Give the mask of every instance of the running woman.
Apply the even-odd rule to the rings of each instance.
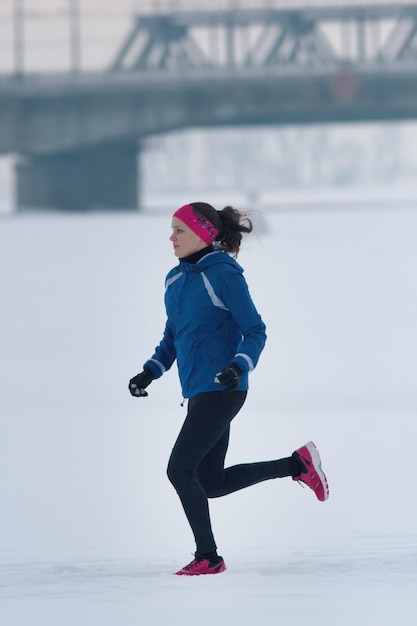
[[[162,339],[151,358],[144,363],[143,370],[129,381],[129,390],[133,397],[147,397],[147,386],[170,369],[176,359],[184,399],[188,399],[187,414],[169,459],[167,474],[179,497],[195,539],[196,549],[193,560],[175,574],[187,576],[222,573],[226,568],[224,559],[218,555],[210,518],[208,499],[220,497],[266,480],[290,477],[311,487],[319,501],[325,501],[329,494],[327,479],[322,469],[318,450],[310,441],[286,458],[224,467],[231,422],[243,406],[247,395],[249,373],[255,368],[266,341],[265,326],[251,298],[242,268],[236,261],[243,233],[251,233],[253,226],[246,214],[230,206],[218,211],[207,203],[195,202],[180,207],[173,215],[171,241],[179,264],[167,274],[165,301],[167,320]]]

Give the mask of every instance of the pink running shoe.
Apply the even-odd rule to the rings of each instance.
[[[302,473],[298,476],[294,477],[294,480],[302,482],[313,490],[319,501],[324,501],[328,499],[329,495],[329,489],[327,479],[322,469],[320,455],[314,443],[310,441],[295,451],[292,456],[299,461],[304,469],[302,469]]]
[[[223,572],[227,569],[223,558],[219,556],[217,562],[211,562],[204,556],[200,555],[196,551],[194,560],[174,574],[181,576],[192,576],[212,574],[218,574]]]

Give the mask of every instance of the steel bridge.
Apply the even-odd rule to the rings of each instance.
[[[101,73],[77,73],[56,75],[10,76],[0,79],[0,152],[13,152],[22,155],[17,171],[18,204],[22,206],[52,206],[72,210],[86,210],[95,206],[118,208],[135,208],[138,204],[137,160],[141,138],[182,128],[266,124],[295,124],[412,119],[417,117],[417,4],[404,4],[286,9],[265,8],[212,11],[184,11],[150,14],[137,17],[109,68]]]

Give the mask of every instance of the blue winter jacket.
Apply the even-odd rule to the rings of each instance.
[[[256,365],[266,340],[265,326],[253,303],[240,265],[224,251],[212,251],[194,264],[181,260],[178,266],[172,269],[166,277],[165,301],[167,320],[163,337],[153,356],[144,365],[157,379],[170,368],[176,359],[184,398],[190,398],[202,392],[221,391],[222,387],[214,381],[216,374],[231,363],[236,363],[242,372],[238,389],[248,390],[248,374]]]

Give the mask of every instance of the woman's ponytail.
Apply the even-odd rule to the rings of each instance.
[[[253,229],[252,221],[248,217],[246,213],[236,209],[230,205],[217,212],[210,204],[199,202],[194,202],[190,204],[215,226],[219,233],[216,239],[216,244],[218,248],[237,257],[242,239],[242,233],[250,233]]]
[[[250,233],[253,229],[252,221],[248,218],[246,213],[238,210],[231,206],[226,206],[224,209],[218,212],[221,220],[222,228],[218,237],[218,242],[223,250],[230,253],[235,257],[237,257],[242,239],[242,233]]]

